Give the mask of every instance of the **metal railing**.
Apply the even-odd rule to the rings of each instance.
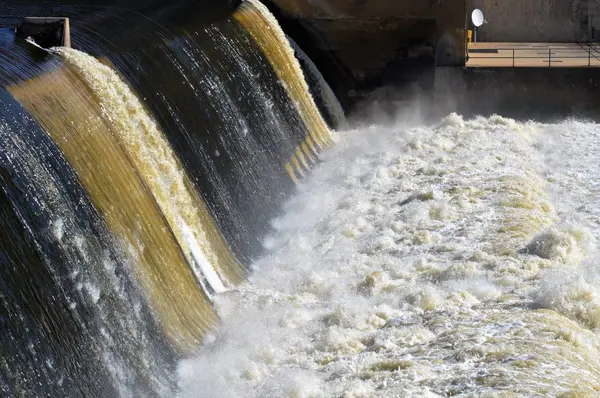
[[[600,46],[596,45],[590,45],[577,43],[580,48],[541,47],[543,48],[529,47],[525,48],[507,47],[476,49],[468,49],[467,56],[467,65],[483,59],[494,60],[511,60],[505,63],[501,66],[533,66],[537,62],[547,64],[548,67],[566,66],[577,67],[600,67]],[[524,65],[518,65],[520,60],[527,60]],[[482,55],[494,51],[494,55]],[[581,62],[573,61],[571,60],[581,60]],[[534,55],[529,55],[532,53],[537,53]],[[525,55],[520,55],[524,53],[528,53]]]

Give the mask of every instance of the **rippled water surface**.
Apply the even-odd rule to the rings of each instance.
[[[180,363],[181,396],[279,397],[500,396],[541,395],[594,396],[600,392],[600,340],[596,329],[600,324],[600,282],[595,241],[599,235],[600,129],[597,124],[569,121],[558,124],[521,123],[497,116],[466,120],[454,113],[433,126],[374,127],[338,133],[336,146],[322,155],[322,164],[299,186],[297,194],[286,204],[286,214],[273,222],[275,232],[264,242],[270,253],[254,265],[256,270],[248,283],[216,298],[224,322],[195,359]]]

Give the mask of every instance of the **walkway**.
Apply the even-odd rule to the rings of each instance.
[[[467,67],[600,67],[600,44],[595,43],[505,43],[480,42],[468,44],[468,56]]]

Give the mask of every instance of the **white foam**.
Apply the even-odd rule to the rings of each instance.
[[[559,261],[566,264],[577,265],[591,252],[593,252],[595,247],[595,239],[588,229],[575,227],[561,226],[563,227],[554,227],[547,230],[535,237],[529,244],[527,248],[529,252],[543,258],[551,260]]]
[[[89,296],[95,305],[96,304],[97,304],[100,298],[101,294],[101,290],[99,287],[95,286],[90,283],[85,283],[85,288]]]
[[[593,243],[598,237],[596,179],[600,179],[600,169],[588,172],[595,177],[582,182],[577,178],[590,164],[560,162],[566,157],[578,157],[558,136],[550,158],[547,135],[571,126],[519,122],[498,116],[467,120],[453,113],[435,126],[373,126],[340,134],[338,145],[323,154],[323,161],[298,188],[298,193],[286,203],[284,215],[272,223],[275,231],[268,240],[269,253],[254,265],[255,271],[248,283],[215,298],[224,323],[195,359],[180,364],[181,397],[430,396],[494,393],[500,390],[529,395],[591,391],[600,384],[599,337],[588,329],[600,326],[599,272],[589,263],[597,251]],[[579,150],[590,150],[589,136],[581,132]],[[590,163],[600,154],[600,138],[586,160]],[[584,197],[588,216],[578,210]],[[575,128],[595,130],[597,126],[584,124]]]
[[[52,223],[52,227],[53,233],[55,237],[59,242],[63,240],[62,239],[64,234],[64,222],[62,219],[58,219]]]

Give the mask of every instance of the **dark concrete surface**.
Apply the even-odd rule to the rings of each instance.
[[[600,70],[593,68],[448,68],[436,68],[435,81],[435,95],[438,112],[442,114],[454,111],[466,116],[497,114],[522,120],[533,120],[551,122],[571,117],[600,121]]]

